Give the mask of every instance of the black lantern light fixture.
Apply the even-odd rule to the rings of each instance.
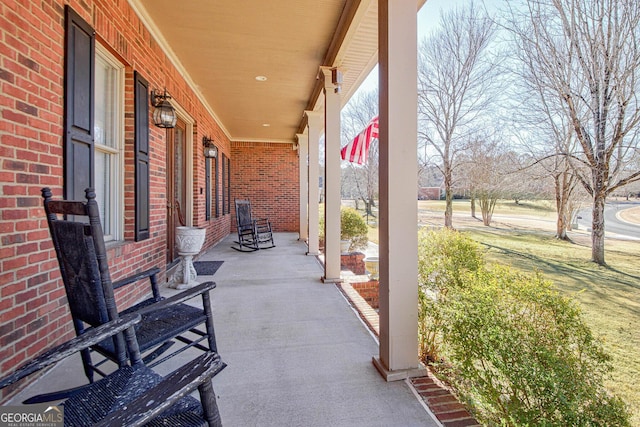
[[[213,143],[213,139],[209,138],[206,136],[204,136],[202,142],[203,142],[204,150],[204,154],[205,158],[216,158],[218,153],[218,149],[217,148]]]
[[[159,93],[155,90],[152,91],[151,96],[151,105],[156,108],[153,113],[153,119],[155,126],[163,128],[174,128],[177,121],[177,115],[175,110],[168,100],[172,98],[165,89],[163,93]]]

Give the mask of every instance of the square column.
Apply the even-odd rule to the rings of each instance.
[[[378,6],[380,82],[380,131],[379,135],[380,164],[379,179],[380,287],[379,291],[380,345],[379,358],[374,358],[374,363],[382,375],[389,381],[424,375],[424,370],[420,368],[418,358],[418,309],[417,166],[417,9],[415,0],[379,0]]]
[[[320,73],[324,83],[325,105],[325,177],[324,181],[325,197],[325,240],[325,273],[322,280],[326,283],[336,283],[341,282],[340,273],[340,216],[341,195],[340,191],[341,173],[340,142],[341,134],[340,130],[341,122],[340,114],[341,104],[340,92],[341,72],[337,68],[320,67]]]
[[[299,215],[299,240],[303,241],[307,241],[308,237],[308,191],[309,187],[308,168],[308,144],[309,146],[308,134],[297,134],[299,166],[299,202],[300,206]]]
[[[319,153],[319,142],[323,127],[323,113],[312,111],[304,111],[307,118],[308,132],[308,185],[308,250],[307,254],[316,256],[319,255]]]

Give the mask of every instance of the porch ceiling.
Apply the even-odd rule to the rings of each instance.
[[[377,0],[245,0],[241,1],[193,0],[178,2],[171,0],[128,0],[176,66],[185,76],[194,90],[216,118],[231,140],[292,142],[304,128],[303,110],[316,109],[321,105],[321,88],[317,76],[320,65],[341,67],[344,73],[343,102],[347,101],[377,62]],[[265,76],[268,80],[261,82],[256,80],[256,76]],[[418,0],[418,8],[425,1]]]

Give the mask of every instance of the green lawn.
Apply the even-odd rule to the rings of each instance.
[[[614,372],[607,384],[610,390],[622,398],[629,404],[632,414],[632,425],[640,425],[640,328],[636,325],[640,324],[640,242],[607,239],[605,245],[607,267],[601,267],[591,262],[590,239],[588,233],[573,234],[576,244],[555,239],[553,229],[556,216],[553,203],[548,201],[524,202],[517,204],[512,201],[504,201],[497,204],[494,215],[505,215],[491,227],[485,227],[479,222],[470,221],[470,206],[468,201],[457,201],[453,203],[454,217],[454,227],[459,227],[486,248],[486,257],[489,262],[506,264],[523,271],[540,271],[557,286],[560,291],[576,299],[584,311],[586,320],[596,335],[602,338],[614,364]],[[439,201],[418,203],[421,219],[426,217],[428,223],[443,224],[444,202]],[[536,229],[537,223],[528,219],[546,221],[546,229]]]
[[[485,227],[479,222],[471,227],[467,221],[462,230],[485,247],[487,261],[505,264],[524,271],[538,270],[555,283],[560,291],[576,299],[584,311],[585,319],[596,335],[602,338],[615,366],[612,377],[607,384],[610,390],[627,402],[633,415],[632,425],[640,426],[640,326],[640,242],[608,239],[605,243],[605,255],[608,267],[601,267],[590,261],[592,255],[587,233],[576,235],[575,244],[554,239],[554,231],[525,229],[501,219],[495,227]],[[555,210],[550,202],[522,203],[505,202],[497,205],[495,214],[548,220],[555,220]],[[443,218],[444,202],[418,202],[421,213],[437,223],[438,215]],[[469,213],[469,202],[454,202],[454,213]],[[458,226],[454,215],[454,227]]]
[[[539,270],[565,294],[574,297],[583,309],[586,320],[596,335],[602,338],[615,366],[612,377],[607,384],[610,390],[622,398],[629,404],[632,414],[632,425],[640,426],[640,326],[640,242],[608,239],[605,244],[607,267],[602,267],[590,262],[591,252],[587,233],[574,234],[576,244],[557,240],[552,230],[556,212],[551,201],[522,202],[504,201],[496,206],[495,215],[503,215],[515,218],[512,224],[503,218],[491,227],[484,227],[480,221],[470,219],[470,206],[468,201],[455,201],[453,205],[454,215],[454,227],[459,227],[486,248],[487,261],[506,264],[523,271]],[[443,225],[444,201],[419,201],[418,205],[420,222],[425,224]],[[522,221],[522,218],[544,220],[551,229],[537,231],[535,221]],[[377,226],[370,224],[370,241],[378,242]]]
[[[508,231],[485,228],[465,231],[474,239],[482,243],[486,249],[487,261],[506,264],[524,271],[540,270],[549,279],[553,281],[560,291],[575,298],[581,304],[586,320],[594,332],[604,340],[605,346],[612,357],[615,368],[611,379],[608,383],[609,389],[625,400],[630,406],[633,414],[632,425],[640,425],[640,327],[640,242],[616,241],[608,240],[605,244],[608,267],[601,267],[589,261],[591,252],[588,246],[559,241],[549,233],[539,233]]]

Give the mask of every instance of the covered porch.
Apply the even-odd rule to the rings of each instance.
[[[323,270],[317,258],[305,255],[305,244],[299,241],[297,233],[276,233],[276,248],[241,254],[231,248],[235,236],[229,236],[201,256],[200,261],[224,261],[213,276],[199,276],[198,281],[214,280],[218,287],[211,293],[218,350],[228,366],[213,381],[223,424],[227,426],[377,426],[438,426],[431,412],[409,380],[388,382],[380,376],[372,362],[372,357],[378,353],[378,343],[338,287],[332,284],[324,284],[319,280]],[[7,404],[17,404],[26,397],[42,392],[80,384],[85,380],[79,360],[67,360],[36,381]],[[163,363],[157,369],[164,374],[174,370],[193,356],[186,354]],[[166,295],[178,292],[163,286],[161,291]]]
[[[233,198],[247,198],[271,212],[275,231],[284,232],[291,244],[240,258],[242,266],[226,260],[217,277],[221,306],[213,309],[230,324],[218,323],[220,354],[230,366],[240,357],[237,368],[254,373],[253,381],[277,374],[287,380],[283,390],[295,383],[290,372],[313,372],[317,361],[332,362],[316,371],[347,382],[354,393],[368,389],[341,359],[352,352],[362,359],[366,381],[399,381],[384,388],[408,394],[404,379],[424,374],[417,357],[417,182],[417,155],[416,82],[417,12],[425,0],[362,0],[255,2],[192,2],[178,6],[167,0],[133,0],[118,2],[55,0],[41,3],[10,2],[1,10],[7,24],[0,31],[14,44],[2,52],[2,161],[6,169],[1,211],[3,251],[0,304],[2,375],[73,335],[63,287],[41,207],[40,188],[51,187],[55,197],[78,200],[86,187],[99,187],[104,227],[110,229],[107,249],[112,277],[118,279],[138,270],[158,267],[166,278],[175,259],[174,233],[178,224],[207,229],[205,248],[227,250],[234,229]],[[340,110],[376,63],[380,63],[380,343],[370,338],[364,330],[354,333],[333,310],[338,301],[344,306],[342,317],[352,313],[332,283],[340,281]],[[321,270],[318,264],[319,163],[325,163],[325,263]],[[309,399],[337,404],[348,398],[335,383],[311,377],[299,384],[317,384]],[[159,94],[168,95],[175,112],[174,128],[154,123]],[[260,368],[265,353],[280,356],[268,343],[285,342],[297,350]],[[123,307],[139,301],[147,288],[139,285],[134,292],[116,295]],[[233,302],[244,309],[255,300],[255,311],[224,312]],[[275,394],[281,405],[293,405],[292,394]],[[264,402],[238,394],[240,404],[246,413],[248,402]],[[244,391],[254,395],[262,383],[247,382]],[[225,334],[232,334],[239,348],[225,347]],[[210,144],[217,149],[215,156],[202,152]],[[254,353],[242,354],[247,343],[255,347]],[[263,328],[267,320],[277,323],[277,329]],[[324,159],[320,158],[319,144],[324,135]],[[271,312],[258,310],[272,300]],[[241,289],[250,291],[245,297],[233,294]],[[382,376],[375,377],[371,357]],[[351,328],[361,326],[353,315]],[[371,416],[371,410],[361,409],[363,416]]]

